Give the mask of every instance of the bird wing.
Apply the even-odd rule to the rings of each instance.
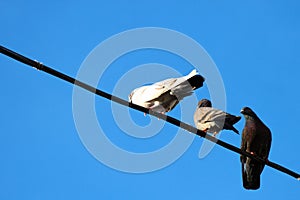
[[[202,76],[198,75],[197,71],[194,69],[187,75],[182,77],[176,78],[172,78],[161,81],[154,84],[161,88],[162,88],[161,93],[162,94],[166,92],[171,92],[171,94],[176,96],[180,99],[184,97],[192,94],[193,89],[188,80],[197,75],[200,77],[197,77],[201,83],[197,83],[197,88],[201,86],[203,83],[204,79]],[[195,81],[196,80],[192,81],[195,82]]]
[[[247,147],[247,138],[246,140],[247,134],[247,130],[244,128],[242,132],[241,148],[242,151],[246,151]],[[242,163],[245,163],[245,159],[244,161],[245,156],[241,155],[240,158]]]
[[[148,86],[145,87],[147,87],[143,94],[146,97],[142,98],[146,101],[150,101],[159,97],[165,93],[168,92],[172,92],[173,95],[178,95],[180,98],[180,91],[184,90],[188,85],[191,89],[187,80],[187,79],[194,75],[196,72],[192,71],[189,75],[183,77],[177,78],[172,78],[161,81]]]
[[[198,129],[207,129],[205,128],[212,129],[221,130],[225,120],[221,121],[221,118],[225,119],[225,115],[223,111],[209,107],[200,107],[195,111],[194,118],[194,122]]]
[[[262,123],[259,125],[259,129],[261,130],[260,134],[260,138],[261,144],[259,149],[258,150],[257,155],[263,159],[267,159],[270,151],[272,138],[270,129]]]
[[[200,112],[199,120],[203,121],[204,122],[208,122],[213,121],[217,122],[221,121],[225,122],[224,121],[226,117],[226,113],[221,110],[210,107],[200,107],[199,109],[201,113]]]
[[[161,85],[157,85],[153,84],[154,85],[144,86],[137,88],[130,94],[129,99],[131,101],[136,103],[137,102],[148,102],[158,97],[165,92],[165,88]]]
[[[156,92],[157,96],[153,97],[155,98],[159,97],[159,96],[175,87],[177,83],[177,79],[175,78],[169,78],[171,79],[167,79],[156,83],[152,85],[154,89],[158,92]]]

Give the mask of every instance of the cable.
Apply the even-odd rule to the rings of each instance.
[[[100,90],[80,81],[44,65],[37,61],[28,58],[24,56],[6,48],[0,45],[0,52],[3,54],[20,62],[52,75],[58,78],[66,81],[70,83],[78,86],[109,100],[145,113],[155,116],[174,125],[192,133],[204,138],[225,148],[236,153],[243,155],[256,160],[266,165],[300,180],[300,174],[293,171],[280,165],[270,161],[266,161],[257,156],[251,154],[223,141],[216,138],[201,131],[190,125],[180,121],[174,118],[160,113],[154,112],[146,108],[128,102],[120,98]]]

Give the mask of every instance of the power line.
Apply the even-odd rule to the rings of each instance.
[[[192,133],[204,138],[225,148],[236,153],[243,155],[256,160],[267,165],[268,166],[287,174],[299,180],[300,180],[300,174],[297,173],[291,170],[273,162],[264,160],[257,156],[251,154],[223,141],[216,138],[201,131],[190,125],[178,120],[174,118],[160,113],[154,112],[146,108],[128,102],[120,98],[100,90],[87,84],[73,78],[69,76],[44,65],[37,61],[28,58],[24,56],[2,46],[0,46],[0,52],[5,55],[25,64],[37,69],[45,72],[70,83],[78,86],[109,100],[145,113],[155,116],[174,125]]]

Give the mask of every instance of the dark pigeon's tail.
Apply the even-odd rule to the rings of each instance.
[[[256,190],[260,188],[260,175],[262,171],[263,166],[259,163],[256,161],[250,161],[250,163],[249,164],[245,163],[242,163],[242,170],[243,186],[245,189],[252,190]],[[248,157],[247,159],[249,159]]]
[[[193,76],[187,80],[192,88],[195,90],[203,86],[203,82],[205,81],[205,78],[198,74]]]

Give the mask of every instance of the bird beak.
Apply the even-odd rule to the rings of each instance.
[[[241,114],[245,114],[245,112],[243,108],[240,112]]]

